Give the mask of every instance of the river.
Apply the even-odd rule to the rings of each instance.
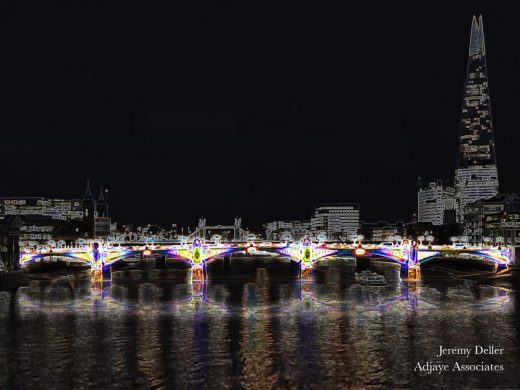
[[[247,389],[436,388],[516,388],[520,386],[518,371],[520,299],[517,293],[494,287],[474,287],[462,279],[424,276],[418,284],[403,281],[384,287],[361,287],[354,284],[354,268],[347,263],[331,261],[317,268],[309,280],[298,280],[286,262],[279,259],[242,258],[233,262],[227,273],[218,262],[210,267],[206,283],[191,282],[188,273],[180,270],[123,272],[117,281],[93,283],[88,272],[54,272],[11,295],[0,294],[0,389],[134,388],[209,389],[243,388]],[[437,356],[440,346],[472,349],[480,345],[504,349],[501,355]],[[466,365],[503,366],[499,371],[452,371],[456,362]],[[440,373],[419,371],[427,363],[448,365],[450,370]],[[67,288],[67,279],[74,289]]]

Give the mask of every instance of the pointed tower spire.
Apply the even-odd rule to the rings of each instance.
[[[98,201],[100,202],[104,202],[105,201],[104,194],[104,187],[102,186],[100,186],[100,192]]]
[[[83,199],[94,199],[94,197],[90,187],[90,179],[87,179],[86,188],[85,195],[84,193]]]
[[[100,189],[99,198],[96,204],[97,213],[98,217],[102,217],[104,218],[108,217],[108,207],[109,209],[108,203],[105,197],[105,191],[103,186],[100,186]]]
[[[484,32],[482,15],[480,15],[479,20],[480,35],[481,51],[483,55],[486,55],[485,41]]]
[[[470,37],[469,56],[472,56],[480,54],[485,55],[485,51],[484,36],[482,16],[479,17],[478,22],[475,15],[473,15]]]

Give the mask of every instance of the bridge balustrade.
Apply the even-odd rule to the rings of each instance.
[[[493,247],[486,248],[469,246],[463,248],[443,245],[420,245],[404,239],[400,245],[387,246],[378,244],[313,243],[310,239],[304,239],[298,243],[274,242],[225,242],[207,243],[197,237],[191,242],[146,242],[86,241],[78,242],[73,245],[57,247],[24,248],[21,252],[20,261],[22,266],[53,256],[66,257],[89,265],[94,272],[101,272],[117,262],[133,257],[161,256],[181,260],[189,264],[197,277],[204,277],[206,266],[210,261],[241,251],[250,255],[260,252],[270,252],[289,257],[293,261],[298,263],[305,276],[320,261],[331,256],[340,257],[382,257],[399,263],[403,268],[408,270],[408,279],[420,279],[420,264],[438,257],[464,257],[492,261],[502,266],[510,266],[519,255],[520,249]]]

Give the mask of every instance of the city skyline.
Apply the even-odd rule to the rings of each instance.
[[[0,6],[3,68],[0,92],[0,161],[2,184],[0,194],[0,388],[274,388],[278,389],[453,388],[520,388],[518,372],[520,300],[520,209],[518,105],[520,98],[520,0],[412,0],[327,3],[211,1],[157,3],[127,0],[46,2],[5,0]]]
[[[39,68],[15,66],[28,58],[16,55],[9,71],[11,78],[3,92],[12,97],[6,108],[4,128],[12,129],[6,135],[1,156],[6,167],[4,196],[43,196],[49,198],[77,198],[86,178],[110,188],[113,218],[123,223],[191,226],[201,215],[213,222],[230,222],[237,214],[255,228],[272,219],[296,220],[320,203],[360,202],[363,220],[410,220],[416,209],[415,182],[420,175],[425,181],[443,179],[451,186],[456,152],[471,16],[481,11],[486,22],[487,55],[501,186],[504,193],[520,192],[514,179],[518,164],[515,160],[514,100],[520,92],[517,58],[508,51],[514,28],[515,7],[494,8],[484,1],[478,8],[458,5],[445,17],[443,29],[430,28],[444,10],[441,6],[419,22],[391,9],[385,19],[377,16],[364,27],[350,19],[335,31],[317,28],[313,41],[298,22],[293,26],[304,34],[293,41],[296,53],[316,54],[308,61],[295,63],[294,58],[277,68],[272,61],[272,54],[282,55],[289,36],[279,20],[270,16],[275,28],[260,39],[254,31],[233,18],[244,30],[244,39],[257,37],[243,47],[247,72],[235,74],[230,67],[239,56],[226,45],[216,45],[225,62],[212,68],[187,69],[189,63],[203,58],[182,46],[161,61],[153,57],[137,60],[142,69],[114,58],[112,70],[101,67],[107,45],[100,38],[116,39],[105,23],[91,38],[99,47],[88,46],[89,59],[81,50],[88,40],[82,35],[81,46],[67,46],[65,40],[51,40],[49,62]],[[392,48],[377,46],[378,55],[393,59],[384,66],[392,77],[383,76],[376,66],[376,54],[369,47],[359,47],[350,38],[355,30],[366,32],[371,43],[385,31],[393,43]],[[11,37],[9,50],[48,37],[52,30],[39,37]],[[42,23],[21,11],[10,16],[9,23]],[[330,24],[320,18],[320,10],[301,9],[302,15],[315,18],[317,27]],[[238,75],[249,77],[250,72],[267,77],[267,82],[253,81],[246,88]],[[217,7],[208,11],[209,20],[239,11]],[[270,45],[261,62],[254,62],[252,54],[265,41]],[[203,34],[186,42],[208,44],[214,41]],[[144,36],[166,44],[166,38],[157,38],[154,30]],[[35,88],[28,99],[24,94],[28,87]],[[410,29],[417,33],[398,40]],[[65,135],[73,128],[78,139]],[[222,82],[216,80],[214,72],[223,75]],[[57,29],[66,22],[55,19]],[[343,44],[349,48],[348,53],[338,49]],[[127,11],[132,15],[139,11],[131,7]],[[296,73],[287,77],[288,66]],[[87,35],[89,27],[79,23]],[[364,77],[356,77],[364,68]],[[361,6],[361,14],[369,11]]]

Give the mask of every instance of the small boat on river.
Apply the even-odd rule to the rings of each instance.
[[[386,286],[387,283],[385,277],[369,270],[365,270],[360,273],[356,273],[355,276],[356,283],[363,286]]]

